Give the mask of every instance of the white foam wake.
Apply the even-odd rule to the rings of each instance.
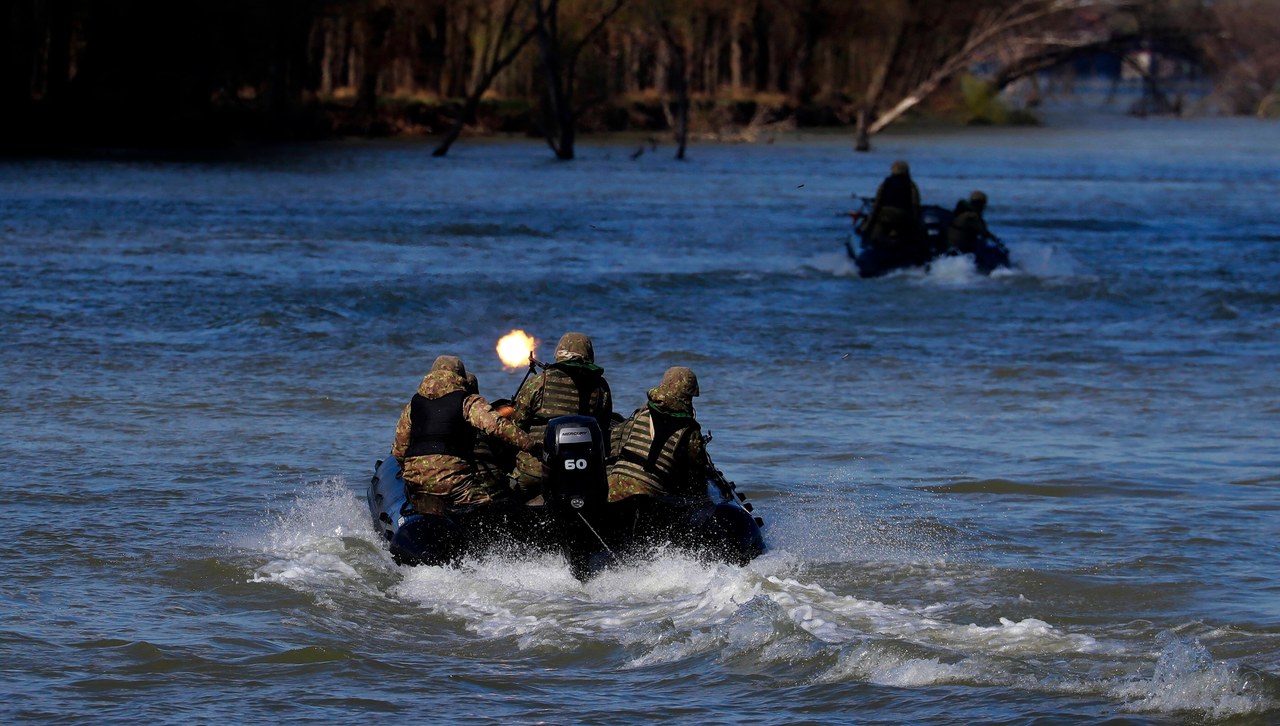
[[[556,554],[502,554],[467,560],[459,567],[396,568],[368,522],[368,511],[341,481],[312,484],[252,545],[266,559],[250,580],[315,592],[323,599],[336,588],[360,596],[388,598],[456,622],[480,640],[510,640],[520,650],[572,654],[580,649],[619,648],[626,668],[642,668],[708,656],[807,668],[814,682],[858,681],[909,688],[958,683],[1110,698],[1130,711],[1166,713],[1192,711],[1216,717],[1262,712],[1275,706],[1258,685],[1229,665],[1214,661],[1201,644],[1168,637],[1153,660],[1144,643],[1063,627],[1033,616],[979,623],[950,619],[947,614],[964,608],[964,602],[897,605],[844,593],[810,580],[803,555],[774,550],[743,568],[705,562],[674,552],[659,552],[653,559],[611,569],[584,583],[573,578],[564,559]],[[945,598],[948,591],[927,588],[937,569],[919,561],[898,564],[921,579],[920,590]]]
[[[304,590],[355,585],[365,587],[364,578],[353,563],[365,564],[369,561],[352,555],[352,547],[358,545],[364,553],[383,547],[372,527],[367,507],[353,496],[345,481],[338,477],[311,483],[281,512],[269,517],[258,530],[246,536],[243,547],[260,552],[266,561],[255,570],[250,581],[277,583]],[[391,566],[389,559],[383,564]]]

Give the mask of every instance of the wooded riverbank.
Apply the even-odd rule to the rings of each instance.
[[[920,113],[941,114],[960,122],[1028,122],[1046,83],[1078,77],[1136,80],[1143,87],[1143,113],[1182,113],[1180,83],[1212,79],[1217,112],[1253,114],[1278,105],[1280,19],[1248,0],[1193,1],[993,0],[961,5],[940,0],[754,0],[742,2],[643,0],[465,0],[300,0],[173,3],[156,0],[22,0],[0,16],[0,145],[18,151],[106,145],[199,145],[236,140],[403,134],[440,136],[438,155],[465,133],[526,133],[544,137],[558,158],[572,159],[575,134],[604,131],[670,132],[680,145],[700,137],[752,139],[781,127],[849,126],[860,150],[885,127]],[[1021,84],[1017,100],[998,114],[988,113]]]

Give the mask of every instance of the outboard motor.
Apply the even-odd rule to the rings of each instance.
[[[547,425],[544,443],[544,461],[550,470],[549,479],[544,483],[543,496],[547,506],[563,513],[587,513],[601,510],[607,501],[608,487],[605,469],[604,439],[596,419],[588,416],[573,415],[554,418]]]
[[[545,434],[543,460],[549,470],[548,478],[544,481],[542,494],[547,508],[555,517],[561,536],[565,554],[576,577],[585,579],[611,562],[614,556],[605,541],[606,534],[604,512],[608,498],[608,486],[605,468],[605,446],[604,437],[596,420],[590,416],[570,415],[549,420]]]

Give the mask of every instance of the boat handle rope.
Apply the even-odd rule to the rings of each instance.
[[[594,528],[582,513],[580,510],[575,512],[584,523],[588,529],[597,539],[604,548],[611,556],[616,558],[616,555]]]

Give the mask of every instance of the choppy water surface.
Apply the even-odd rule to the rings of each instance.
[[[1280,715],[1280,589],[1276,487],[1280,484],[1280,209],[1280,127],[1246,121],[1108,121],[1080,127],[892,135],[861,156],[842,138],[812,137],[754,146],[694,146],[686,164],[621,143],[583,146],[580,161],[558,164],[535,142],[467,142],[441,161],[420,143],[355,143],[239,153],[222,159],[12,161],[0,163],[0,457],[4,475],[0,562],[0,716],[6,721],[351,721],[370,718],[467,722],[914,723],[1099,721],[1273,723]],[[461,354],[491,399],[512,395],[521,373],[503,371],[492,346],[513,327],[551,343],[567,329],[591,333],[621,410],[632,410],[669,364],[692,365],[703,382],[698,414],[715,438],[711,454],[765,515],[770,552],[744,570],[668,555],[579,584],[557,557],[487,559],[458,570],[395,567],[373,532],[361,497],[375,458],[386,456],[398,412],[437,353]],[[1010,247],[1021,270],[982,279],[958,259],[924,273],[861,281],[843,254],[850,192],[870,193],[896,157],[908,158],[927,201],[947,204],[979,187],[992,197],[989,221]]]

